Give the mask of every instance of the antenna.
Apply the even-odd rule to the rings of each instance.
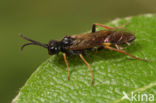
[[[30,43],[26,43],[23,45],[22,46],[20,49],[21,49],[21,52],[25,46],[32,45],[36,45],[41,46],[45,48],[48,48],[48,44],[44,44],[37,41],[31,39],[27,37],[22,34],[20,34],[20,37],[28,41],[30,41]]]

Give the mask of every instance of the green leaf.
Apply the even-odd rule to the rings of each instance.
[[[144,15],[142,16],[138,16],[121,19],[118,19],[106,24],[112,26],[119,26],[127,22],[130,22],[125,28],[129,31],[133,32],[136,36],[136,41],[124,49],[129,53],[141,58],[145,58],[151,61],[149,63],[133,59],[122,54],[112,51],[108,50],[104,50],[97,52],[89,52],[85,58],[90,64],[92,68],[95,81],[94,86],[91,86],[91,78],[90,73],[87,69],[87,67],[78,56],[72,56],[68,57],[70,69],[70,81],[67,80],[67,75],[68,75],[62,54],[56,55],[51,57],[39,66],[36,71],[32,74],[25,84],[20,90],[19,93],[13,101],[13,102],[18,103],[37,103],[68,102],[66,103],[73,102],[81,103],[79,102],[90,103],[98,102],[102,103],[123,102],[130,102],[130,100],[124,98],[123,92],[126,93],[129,98],[131,97],[131,93],[133,93],[141,96],[141,94],[147,94],[149,102],[149,94],[156,96],[156,35],[156,15]],[[98,27],[98,31],[103,28]],[[146,99],[144,97],[144,102]],[[138,95],[137,98],[138,101]]]

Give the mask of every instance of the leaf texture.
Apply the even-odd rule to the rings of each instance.
[[[57,102],[61,103],[65,102],[78,103],[82,102],[83,103],[104,103],[131,102],[123,98],[123,92],[130,94],[132,91],[136,93],[147,93],[152,94],[156,96],[156,52],[155,54],[156,48],[156,16],[151,14],[126,18],[122,19],[117,19],[111,22],[106,24],[107,25],[115,26],[119,26],[127,22],[130,22],[125,28],[129,31],[133,32],[136,36],[136,41],[124,49],[129,53],[141,58],[145,58],[151,61],[149,63],[133,59],[124,55],[114,52],[115,51],[104,50],[97,52],[88,52],[85,58],[90,64],[93,71],[95,82],[94,86],[91,86],[91,77],[86,65],[82,61],[78,56],[72,56],[68,57],[70,69],[70,81],[67,80],[67,75],[68,75],[62,54],[57,55],[51,57],[39,66],[36,71],[32,74],[25,84],[20,90],[19,93],[13,101],[15,103],[52,103]],[[98,30],[101,30],[103,28],[98,27]]]

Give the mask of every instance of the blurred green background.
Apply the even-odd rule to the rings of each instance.
[[[47,0],[43,1],[35,0],[1,0],[0,3],[0,48],[1,46],[0,53],[0,84],[1,82],[0,89],[0,103],[9,103],[17,94],[19,90],[24,84],[25,82],[37,67],[38,66],[49,57],[46,49],[36,46],[26,47],[22,53],[19,49],[22,44],[27,41],[21,39],[18,34],[21,33],[33,39],[46,43],[51,39],[61,39],[63,36],[85,32],[91,29],[91,25],[96,22],[101,23],[105,23],[113,19],[136,15],[141,14],[152,13],[156,13],[156,0],[68,0],[64,1],[56,0]]]

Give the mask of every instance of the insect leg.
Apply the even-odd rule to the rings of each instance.
[[[66,53],[63,53],[64,60],[67,67],[68,75],[68,80],[70,80],[70,75],[69,66],[67,58]]]
[[[92,33],[95,32],[96,32],[96,26],[99,26],[109,30],[115,29],[112,27],[106,26],[102,24],[101,24],[96,23],[92,25]]]
[[[94,23],[92,26],[92,33],[96,32],[96,25]]]
[[[118,49],[122,50],[124,48],[121,47],[117,44],[115,44],[115,47]]]
[[[96,23],[92,25],[92,33],[95,32],[96,32],[96,26],[99,26],[109,30],[118,29],[124,28],[129,22],[126,23],[118,27],[112,27],[101,24]]]
[[[86,65],[87,65],[91,75],[92,81],[92,85],[94,85],[94,79],[93,75],[92,70],[89,63],[85,60],[82,54],[79,54],[80,57]]]
[[[104,46],[104,48],[118,52],[122,54],[127,55],[135,59],[148,62],[149,61],[141,58],[139,58],[128,53],[122,50],[110,47],[111,46]]]

